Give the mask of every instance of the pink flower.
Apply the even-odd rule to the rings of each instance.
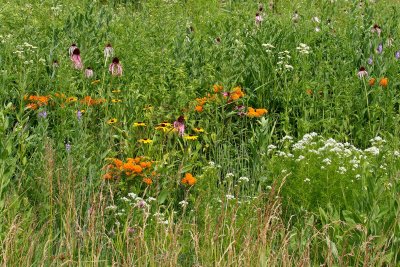
[[[72,57],[73,53],[74,50],[78,48],[74,42],[69,48],[69,56]]]
[[[357,74],[360,79],[364,77],[368,76],[368,73],[363,66],[361,67],[360,68]]]
[[[381,26],[379,26],[376,24],[374,24],[373,28],[371,30],[372,33],[377,33],[380,38],[380,36],[382,31],[380,27]]]
[[[256,26],[260,26],[262,21],[263,21],[263,19],[261,15],[259,15],[261,14],[257,12],[256,14],[255,21]]]
[[[115,57],[109,67],[109,70],[113,76],[122,76],[122,72],[123,72],[122,66],[119,61],[120,60],[116,57]]]
[[[174,128],[178,131],[179,135],[179,136],[183,136],[184,135],[185,127],[184,120],[184,116],[180,116],[174,123]]]
[[[73,61],[75,69],[82,69],[83,67],[83,63],[82,65],[80,54],[80,50],[77,48],[76,47],[73,51],[71,58],[72,62]]]
[[[85,76],[86,78],[90,78],[93,77],[94,73],[92,69],[89,67],[87,68],[86,68],[85,72]]]
[[[107,58],[108,58],[113,56],[113,52],[114,52],[112,47],[110,43],[108,43],[104,49],[104,57]]]

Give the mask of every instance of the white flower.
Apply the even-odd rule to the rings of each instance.
[[[345,167],[341,166],[340,166],[338,170],[338,173],[343,174],[347,172],[347,169]]]
[[[137,195],[136,194],[131,192],[132,193],[128,193],[128,196],[132,198],[132,199],[136,199]]]
[[[234,174],[232,173],[227,173],[226,175],[226,179],[228,179],[234,177]]]
[[[227,194],[226,197],[227,200],[232,200],[236,198],[233,196],[233,195]]]
[[[310,181],[310,179],[309,178],[306,178],[305,177],[304,182],[309,183]]]
[[[364,150],[364,151],[372,154],[373,155],[378,155],[380,152],[379,148],[378,148],[374,146],[371,147]]]
[[[184,200],[183,200],[179,202],[179,205],[183,206],[181,207],[186,207],[188,204],[188,202]]]
[[[242,177],[239,178],[239,181],[245,182],[249,182],[249,178],[247,177],[242,176]]]
[[[106,207],[106,211],[107,210],[115,211],[117,208],[117,206],[113,205],[109,205],[111,206]]]

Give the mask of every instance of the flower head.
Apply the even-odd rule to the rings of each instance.
[[[360,79],[364,77],[368,76],[368,73],[363,66],[361,66],[357,74],[357,75]]]
[[[194,131],[197,133],[203,133],[204,131],[204,129],[203,128],[195,127],[197,128],[193,128],[193,132]]]
[[[71,57],[73,54],[74,50],[78,48],[74,42],[69,48],[69,56]]]
[[[109,69],[110,73],[114,76],[122,76],[123,68],[122,70],[122,65],[120,63],[119,59],[116,57],[114,57],[111,64],[109,65]]]
[[[400,59],[400,51],[396,51],[395,53],[395,57],[397,60]]]
[[[143,178],[143,182],[147,184],[147,185],[151,185],[153,182],[151,178]]]
[[[256,26],[260,26],[263,20],[263,19],[260,13],[258,12],[257,11],[255,18],[255,24]]]
[[[85,77],[88,78],[92,78],[94,74],[93,70],[89,67],[85,69]]]
[[[133,125],[135,127],[145,127],[146,125],[146,123],[142,122],[134,122]]]
[[[186,173],[183,179],[181,180],[182,184],[190,185],[194,185],[197,181],[198,180],[194,177],[193,176],[191,173]]]
[[[377,48],[376,51],[379,55],[380,54],[383,52],[383,45],[384,44],[380,43]]]
[[[109,124],[113,124],[118,122],[118,119],[114,118],[111,119],[106,122]]]
[[[183,136],[184,135],[185,127],[184,120],[185,122],[184,116],[180,116],[174,123],[174,128],[178,131],[179,135],[179,136]]]
[[[38,115],[40,118],[44,118],[44,120],[47,116],[47,112],[45,111],[41,111],[43,112],[39,112]]]
[[[383,78],[379,81],[379,85],[383,87],[387,87],[388,83],[388,78],[385,77]]]
[[[142,138],[144,139],[139,139],[138,142],[141,143],[146,144],[150,144],[154,141],[153,140],[146,138]]]
[[[72,53],[71,58],[72,61],[74,65],[75,69],[82,69],[83,67],[82,60],[81,62],[80,50],[77,48],[75,48]]]
[[[196,135],[188,134],[190,135],[185,135],[183,138],[186,140],[197,140],[198,138],[198,136]]]
[[[203,106],[199,105],[198,104],[195,108],[195,111],[200,112],[204,111],[203,110]]]
[[[113,52],[114,52],[112,47],[110,43],[108,43],[104,49],[104,56],[105,58],[109,58],[113,56]]]
[[[368,82],[369,86],[373,86],[375,84],[376,80],[375,78],[371,78]]]

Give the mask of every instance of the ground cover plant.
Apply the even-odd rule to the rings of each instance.
[[[397,19],[400,10],[397,1],[275,1],[260,3],[255,1],[175,0],[135,1],[113,0],[81,1],[21,1],[4,2],[0,8],[0,209],[0,257],[3,266],[396,266],[400,263],[400,86],[399,77],[400,43]]]

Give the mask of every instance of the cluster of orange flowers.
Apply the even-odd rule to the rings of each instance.
[[[385,78],[381,78],[379,82],[379,86],[383,87],[387,87],[388,85],[388,78],[384,77]],[[375,78],[371,78],[368,82],[369,86],[374,86],[376,82],[376,79]]]
[[[26,108],[30,109],[35,110],[39,107],[46,105],[48,105],[52,97],[50,96],[25,95],[24,98],[25,101],[28,101]],[[80,103],[89,106],[101,104],[106,102],[106,99],[98,98],[100,99],[95,99],[90,96],[85,96],[84,98],[80,100]],[[66,97],[65,94],[59,93],[55,93],[53,98],[65,99],[65,103],[70,103],[77,102],[78,98],[73,96],[69,97]],[[62,106],[63,108],[63,103]]]
[[[114,178],[121,177],[119,176],[124,175],[128,177],[139,176],[143,177],[142,181],[148,185],[153,183],[152,179],[147,176],[156,176],[156,172],[150,170],[154,162],[152,161],[146,161],[144,157],[137,157],[135,158],[128,158],[125,162],[119,159],[115,158],[111,159],[112,163],[108,164],[105,168],[108,172],[102,177],[106,180],[110,180]]]
[[[190,186],[195,184],[197,181],[197,179],[190,173],[186,173],[183,179],[181,180],[182,184],[190,185]]]
[[[245,96],[245,94],[242,90],[241,87],[238,86],[233,89],[233,90],[229,95],[229,99],[233,101],[237,100]]]
[[[251,107],[249,107],[248,110],[247,114],[246,114],[247,116],[252,118],[256,117],[260,117],[269,112],[268,111],[267,109],[255,109]]]
[[[33,95],[29,96],[25,95],[24,98],[24,100],[29,102],[26,107],[26,108],[34,110],[41,106],[48,105],[50,98],[49,96],[37,96]]]
[[[222,92],[224,88],[222,85],[213,84],[213,88],[214,94],[209,94],[208,92],[207,96],[200,98],[196,98],[196,102],[195,111],[199,112],[203,112],[203,107],[206,103],[211,101],[216,100],[219,94],[222,94],[224,98],[228,98],[229,102],[237,100],[245,96],[245,94],[239,86],[233,88],[232,92]]]

